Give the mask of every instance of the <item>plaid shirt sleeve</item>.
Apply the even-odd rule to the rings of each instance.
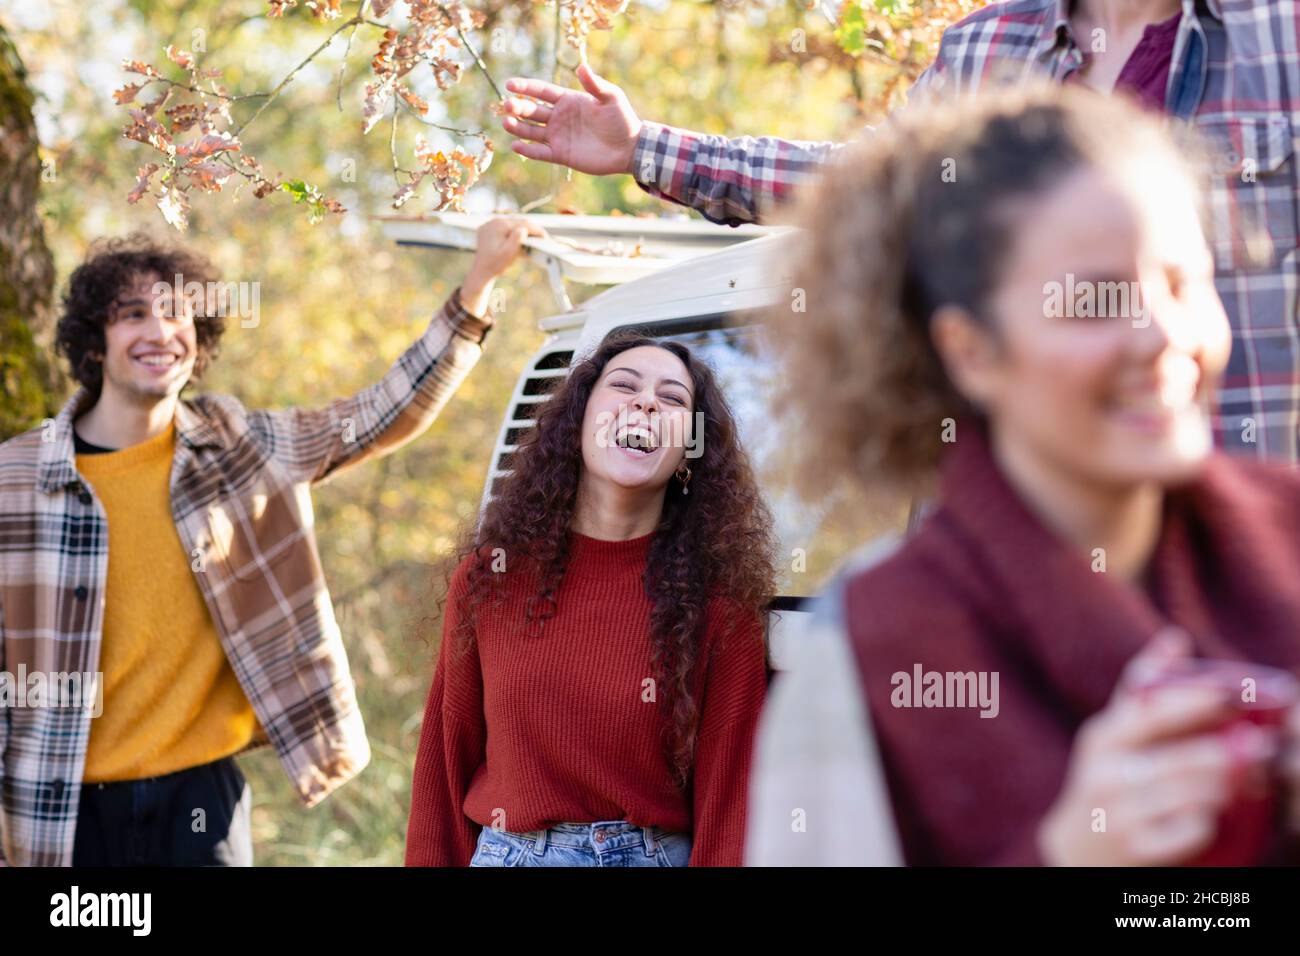
[[[324,481],[344,467],[395,451],[428,428],[481,356],[483,340],[491,327],[492,315],[479,319],[462,307],[459,288],[455,290],[421,336],[402,355],[379,382],[350,397],[339,399],[319,409],[258,410],[249,414],[250,427],[297,481],[313,483]]]
[[[762,220],[762,210],[787,198],[794,186],[808,178],[842,144],[785,140],[774,137],[726,137],[693,132],[657,123],[644,122],[634,151],[633,170],[637,183],[649,194],[697,209],[707,220],[733,226]]]
[[[727,137],[694,132],[654,122],[643,122],[635,147],[631,171],[640,187],[651,195],[698,210],[709,221],[731,226],[761,222],[765,211],[789,198],[797,186],[807,180],[845,144],[788,140],[772,137]],[[939,62],[924,71],[909,95],[913,101],[926,97],[938,87]]]

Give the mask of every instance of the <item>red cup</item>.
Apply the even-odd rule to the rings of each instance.
[[[1300,700],[1300,682],[1288,671],[1242,661],[1192,659],[1175,664],[1141,685],[1146,688],[1182,685],[1209,686],[1225,691],[1234,712],[1219,729],[1225,745],[1239,753],[1242,728],[1251,725],[1280,732],[1291,708]],[[1232,796],[1220,815],[1216,840],[1198,855],[1182,864],[1189,866],[1247,866],[1257,863],[1276,831],[1281,804],[1275,771],[1271,766],[1261,779],[1242,758],[1236,765]]]

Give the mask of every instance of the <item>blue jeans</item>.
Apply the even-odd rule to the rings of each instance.
[[[685,867],[688,863],[692,846],[691,834],[666,832],[657,827],[641,828],[623,820],[588,824],[562,823],[548,829],[517,834],[488,827],[481,830],[470,867],[523,867],[546,866],[619,867]]]

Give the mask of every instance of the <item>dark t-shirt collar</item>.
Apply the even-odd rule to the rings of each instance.
[[[118,450],[93,444],[84,440],[76,430],[75,425],[73,429],[74,447],[75,454],[102,454],[111,453]]]

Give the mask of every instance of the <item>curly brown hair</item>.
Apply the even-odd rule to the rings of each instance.
[[[448,579],[462,562],[469,562],[462,612],[453,638],[466,644],[473,642],[475,609],[500,596],[506,575],[492,573],[490,554],[497,547],[512,555],[511,572],[520,565],[516,555],[538,572],[538,589],[527,604],[527,620],[537,630],[557,611],[556,594],[566,571],[582,463],[582,425],[589,396],[611,358],[634,347],[651,346],[672,352],[689,371],[694,390],[694,409],[704,423],[700,457],[692,460],[689,495],[671,481],[648,559],[644,585],[651,604],[652,669],[661,692],[659,705],[668,714],[665,750],[680,786],[685,787],[693,760],[698,708],[692,689],[706,608],[711,599],[726,598],[740,611],[763,616],[776,592],[775,543],[771,517],[739,439],[734,418],[711,369],[681,344],[617,332],[572,368],[566,379],[540,409],[536,422],[515,453],[513,471],[448,566]]]
[[[930,337],[930,319],[941,306],[958,305],[997,335],[986,309],[1025,206],[1079,166],[1116,169],[1146,150],[1156,151],[1168,174],[1186,173],[1195,183],[1202,181],[1203,149],[1194,140],[1176,144],[1159,120],[1120,99],[1083,90],[1037,85],[1023,90],[961,99],[897,115],[883,128],[841,152],[817,185],[797,199],[792,219],[806,231],[795,242],[791,287],[804,290],[806,312],[774,307],[767,319],[785,368],[776,406],[795,416],[796,459],[817,464],[799,469],[801,491],[812,501],[843,490],[845,480],[870,496],[885,499],[930,494],[942,454],[944,421],[980,417],[953,386]]]
[[[218,280],[218,272],[207,258],[189,249],[164,243],[140,231],[124,237],[101,239],[91,244],[86,260],[71,273],[56,330],[56,349],[67,358],[72,376],[97,397],[102,387],[103,373],[102,356],[106,347],[104,330],[117,299],[142,277],[157,276],[160,281],[170,283],[179,275],[183,286],[193,281],[205,286]],[[195,303],[196,358],[190,382],[197,381],[218,353],[225,320],[203,295]]]

